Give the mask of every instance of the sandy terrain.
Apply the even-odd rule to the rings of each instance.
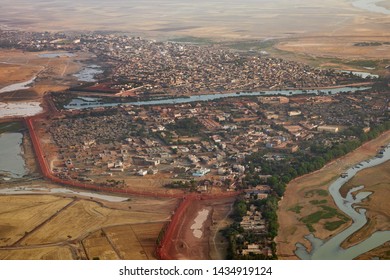
[[[213,206],[212,218],[213,222],[210,228],[210,235],[209,239],[210,247],[210,258],[214,260],[222,260],[226,258],[227,253],[228,243],[226,239],[219,231],[229,226],[233,221],[233,220],[228,217],[232,210],[233,203],[235,198],[230,199],[226,199],[220,202],[220,204],[215,203]]]
[[[40,99],[45,92],[52,91],[58,91],[66,89],[77,80],[71,75],[77,73],[83,65],[79,62],[89,57],[87,54],[79,53],[73,57],[68,57],[64,56],[52,58],[38,57],[43,53],[35,52],[25,52],[18,50],[6,50],[0,49],[0,88],[14,84],[27,81],[34,77],[37,77],[30,89],[13,92],[8,92],[0,93],[0,97],[2,101],[15,101]]]
[[[355,27],[350,31],[364,33],[381,32],[381,21],[386,19],[385,15],[369,12],[352,6],[351,1],[346,0],[310,1],[290,1],[286,0],[266,1],[222,1],[214,1],[200,0],[195,2],[174,0],[152,1],[136,1],[126,2],[115,0],[109,2],[100,0],[91,5],[89,0],[82,0],[70,3],[64,2],[51,5],[45,5],[42,0],[36,0],[32,6],[28,0],[20,0],[16,6],[12,1],[8,0],[2,2],[2,18],[5,25],[20,27],[26,30],[51,30],[56,31],[65,29],[70,30],[118,30],[132,33],[138,35],[144,35],[162,38],[168,38],[186,36],[217,38],[222,40],[255,38],[284,37],[310,33],[332,34],[349,31],[350,27]],[[157,4],[159,9],[153,9]]]
[[[169,255],[176,259],[204,260],[211,259],[224,259],[226,252],[226,240],[217,232],[228,223],[227,216],[231,210],[231,206],[234,201],[234,198],[230,198],[226,199],[211,201],[193,201],[186,211],[185,214],[185,218],[178,226],[176,238],[173,243],[174,247],[170,249]]]
[[[329,183],[339,176],[343,171],[360,162],[375,155],[379,146],[390,143],[390,130],[376,139],[365,144],[353,152],[327,165],[319,171],[303,176],[294,180],[289,183],[284,197],[279,206],[278,214],[280,227],[279,234],[276,239],[278,256],[283,259],[297,259],[294,253],[296,242],[302,242],[310,248],[310,243],[303,237],[309,233],[309,230],[304,223],[300,221],[301,218],[318,211],[318,205],[314,205],[309,201],[316,200],[326,200],[326,205],[336,208],[330,195],[320,196],[317,193],[318,190],[327,190]],[[323,228],[323,219],[320,223],[313,225],[315,230],[315,235],[321,239],[325,239],[338,232],[343,230],[349,223],[345,223],[335,231],[329,231]],[[298,206],[301,210],[294,212],[293,209]]]
[[[386,36],[375,37],[375,35],[361,37],[356,34],[355,36],[326,36],[306,37],[280,42],[282,43],[277,44],[276,49],[311,56],[315,58],[331,57],[335,57],[347,60],[374,59],[379,60],[386,59],[390,59],[390,45],[372,46],[354,46],[355,43],[364,42],[390,42],[390,34]]]

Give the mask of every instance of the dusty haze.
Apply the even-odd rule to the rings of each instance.
[[[361,9],[355,5],[358,0],[237,0],[219,0],[215,1],[203,0],[114,0],[110,1],[94,0],[80,0],[76,1],[56,0],[52,1],[44,0],[1,0],[0,26],[18,27],[24,30],[115,30],[167,38],[179,36],[217,37],[221,39],[244,38],[285,37],[296,35],[316,34],[333,35],[343,35],[353,33],[365,34],[388,35],[389,15]],[[383,7],[386,2],[365,0],[369,2],[376,2]]]

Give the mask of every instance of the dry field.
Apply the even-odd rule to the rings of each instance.
[[[164,224],[165,223],[151,223],[149,224],[143,224],[125,225],[109,227],[99,230],[91,234],[86,238],[82,242],[84,249],[87,254],[88,259],[92,259],[96,258],[110,260],[120,259],[133,260],[140,260],[155,259],[154,251],[156,244],[156,240]]]
[[[99,199],[84,199],[73,196],[69,197],[50,195],[10,195],[8,196],[0,196],[0,259],[83,259],[87,258],[114,259],[153,259],[156,240],[163,225],[170,217],[172,211],[176,205],[176,200],[130,198],[126,201],[117,203],[102,201],[96,201]]]
[[[329,206],[333,208],[336,208],[332,199],[327,190],[329,184],[348,168],[362,161],[375,155],[379,147],[390,142],[390,130],[376,139],[365,144],[353,152],[327,165],[319,171],[303,176],[294,180],[289,183],[284,197],[279,206],[278,214],[280,227],[279,234],[276,239],[277,245],[277,251],[280,258],[289,259],[297,259],[294,253],[296,243],[300,242],[310,248],[310,243],[303,237],[310,233],[308,227],[300,220],[317,211],[321,205]],[[326,220],[322,220],[318,223],[313,225],[315,232],[315,236],[325,239],[347,227],[349,223],[345,223],[335,230],[328,230],[323,227]],[[373,211],[382,211],[384,206],[376,205],[371,202],[368,212]],[[377,227],[381,228],[386,224],[388,227],[388,219],[377,219]],[[326,200],[326,202],[320,205],[312,202],[316,201]]]
[[[72,250],[67,246],[49,246],[47,247],[34,248],[22,249],[17,248],[15,249],[7,250],[0,248],[0,260],[39,260],[37,259],[44,260],[73,260]]]
[[[380,14],[370,13],[352,6],[351,1],[345,0],[331,0],[291,1],[287,0],[267,1],[214,1],[200,0],[195,2],[174,0],[150,1],[136,1],[126,2],[118,0],[108,1],[98,0],[92,6],[90,1],[82,0],[75,2],[58,2],[48,5],[42,0],[35,1],[33,6],[28,0],[20,0],[16,6],[12,1],[8,0],[2,2],[2,18],[4,23],[26,30],[113,30],[125,31],[134,34],[165,38],[188,36],[215,38],[222,40],[279,37],[287,37],[309,33],[326,34],[334,35],[339,33],[343,34],[350,30],[354,33],[359,32],[365,34],[375,32],[379,33],[386,17]]]
[[[370,46],[354,46],[355,43],[368,42],[390,42],[390,34],[386,36],[377,36],[373,35],[369,36],[361,36],[357,35],[353,36],[321,36],[297,38],[298,39],[287,40],[280,43],[275,47],[277,49],[294,53],[301,54],[315,58],[340,58],[344,60],[352,60],[370,59],[377,60],[390,59],[390,45]]]
[[[1,50],[0,52],[0,88],[16,83],[24,82],[36,76],[38,77],[31,89],[14,92],[9,92],[1,93],[0,97],[2,101],[14,101],[38,99],[45,93],[49,91],[58,91],[67,89],[71,84],[75,82],[75,78],[71,75],[81,70],[82,65],[79,61],[88,58],[88,55],[80,53],[73,57],[43,58],[38,55],[42,53],[32,52],[25,52],[17,50]]]

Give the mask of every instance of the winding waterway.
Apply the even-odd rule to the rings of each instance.
[[[250,92],[228,93],[214,94],[194,95],[186,97],[173,98],[169,99],[157,99],[153,100],[145,101],[122,103],[102,103],[99,98],[90,98],[90,101],[88,103],[80,98],[76,98],[72,100],[68,104],[63,107],[66,109],[81,109],[85,108],[108,107],[112,107],[120,105],[134,105],[138,106],[149,105],[177,104],[186,103],[210,101],[224,98],[244,96],[266,96],[281,95],[286,96],[308,94],[335,94],[345,92],[355,92],[370,89],[370,87],[342,87],[340,88],[330,88],[306,90],[272,90],[257,92]]]
[[[359,186],[350,190],[345,198],[340,195],[340,188],[361,170],[375,166],[383,163],[390,159],[390,144],[384,149],[382,157],[376,157],[370,160],[364,161],[359,164],[352,167],[346,171],[347,177],[345,178],[340,177],[329,186],[329,191],[339,209],[351,218],[353,223],[348,228],[331,238],[325,241],[315,237],[312,233],[305,238],[310,241],[313,249],[309,252],[303,244],[298,243],[295,253],[300,259],[334,260],[338,259],[342,260],[353,259],[364,253],[369,251],[381,245],[390,240],[390,231],[377,231],[368,238],[356,245],[346,249],[341,248],[341,244],[350,236],[359,230],[367,223],[366,210],[356,205],[361,202],[369,196],[372,192],[367,192],[361,191],[365,186]],[[360,191],[356,196],[352,195],[356,191]]]

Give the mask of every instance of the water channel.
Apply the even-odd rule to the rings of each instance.
[[[167,99],[156,99],[147,101],[143,101],[122,103],[117,102],[115,103],[102,103],[100,98],[89,98],[88,102],[81,98],[74,98],[68,104],[63,107],[66,109],[78,109],[102,107],[112,107],[120,105],[137,105],[135,106],[152,105],[175,104],[210,101],[224,98],[246,96],[267,96],[280,95],[287,96],[305,94],[335,94],[345,92],[356,92],[370,89],[370,87],[343,87],[339,88],[326,88],[318,90],[310,89],[312,90],[272,90],[257,92],[249,92],[227,93],[214,94],[194,95],[186,97],[182,97]]]
[[[130,198],[124,197],[109,195],[102,194],[90,192],[80,191],[74,191],[69,189],[63,188],[46,188],[38,186],[31,186],[27,187],[21,186],[20,187],[4,188],[0,190],[0,195],[11,195],[34,194],[39,194],[43,195],[47,194],[50,195],[59,194],[74,195],[81,196],[89,198],[95,198],[111,202],[121,202],[126,201]]]
[[[29,89],[31,84],[33,83],[36,78],[36,76],[34,76],[34,77],[27,81],[13,84],[2,88],[0,89],[0,93],[4,93],[9,92],[20,90]]]
[[[363,192],[364,186],[358,186],[350,190],[345,198],[340,195],[340,188],[361,170],[375,166],[383,163],[390,159],[390,144],[382,150],[382,154],[374,158],[362,162],[347,170],[345,178],[340,177],[329,186],[329,191],[336,204],[339,209],[352,219],[353,224],[343,231],[327,240],[322,240],[311,234],[305,237],[310,241],[313,249],[309,252],[303,244],[298,243],[295,253],[299,258],[303,259],[334,260],[338,259],[343,260],[350,260],[381,245],[390,240],[390,231],[377,231],[365,240],[354,246],[345,249],[341,248],[341,244],[350,236],[363,227],[367,223],[366,210],[357,206],[358,204],[368,197],[372,192]],[[352,195],[357,192],[357,195]]]
[[[41,58],[49,58],[66,57],[74,57],[75,55],[74,53],[66,52],[59,52],[57,53],[47,53],[39,54],[38,56]]]

